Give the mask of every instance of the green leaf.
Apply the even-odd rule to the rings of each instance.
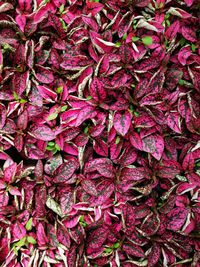
[[[9,44],[5,43],[6,44],[2,44],[3,50],[6,50],[4,51],[8,50],[12,51],[13,49]]]
[[[60,18],[61,23],[64,30],[68,29],[67,28],[67,26],[64,20]]]
[[[38,242],[31,236],[28,236],[27,239],[28,243],[35,244]]]
[[[65,105],[61,107],[61,112],[63,112],[67,110],[68,106],[69,105]]]
[[[165,20],[169,18],[170,16],[170,14],[168,12],[165,16]]]
[[[127,33],[125,33],[122,38],[122,40],[126,40],[127,37]]]
[[[27,222],[25,226],[26,230],[29,231],[32,229],[32,218],[30,218]]]
[[[180,43],[181,46],[184,46],[186,42],[186,39],[182,38],[181,38],[179,43]]]
[[[121,42],[116,42],[115,47],[119,48],[121,46]]]
[[[46,149],[47,151],[51,151],[55,149],[55,147],[48,147],[47,145]]]
[[[81,215],[79,218],[79,222],[84,222],[84,215]]]
[[[92,99],[92,96],[89,96],[85,99],[90,100]]]
[[[185,81],[181,79],[180,79],[178,83],[181,85],[184,85]]]
[[[139,113],[138,112],[134,112],[135,117],[139,117]]]
[[[50,114],[47,118],[48,122],[49,121],[56,119],[58,115],[58,113],[54,113]]]
[[[63,13],[65,6],[64,8],[64,4],[62,4],[59,8],[59,12],[62,13]]]
[[[131,84],[131,87],[134,88],[137,86],[135,84]]]
[[[145,36],[147,37],[143,37],[142,40],[143,44],[148,46],[149,44],[150,46],[153,42],[153,40],[151,36]]]
[[[56,147],[57,151],[60,151],[61,149],[59,145],[57,144],[55,144],[55,149]]]
[[[13,244],[13,247],[21,247],[25,245],[26,241],[26,237],[24,237],[17,242]]]
[[[141,38],[134,36],[132,38],[132,42],[135,42],[139,40]]]
[[[52,149],[53,155],[57,153],[58,149],[57,151],[57,148],[53,147],[55,148]]]
[[[196,50],[196,46],[193,44],[191,44],[192,53],[193,52],[197,51]]]
[[[85,222],[80,222],[81,226],[86,227],[87,227],[88,224]]]
[[[116,242],[112,247],[115,249],[119,248],[120,244],[119,242]]]
[[[168,27],[171,25],[170,21],[168,20],[166,20],[166,23]]]
[[[109,253],[112,252],[112,248],[105,248],[104,251],[105,253]]]
[[[119,144],[120,140],[121,140],[119,136],[117,136],[115,143],[118,144]]]
[[[19,103],[20,102],[21,103],[25,103],[28,102],[24,99],[20,99]]]
[[[16,92],[14,90],[13,95],[15,100],[18,101],[19,101],[19,98]]]
[[[13,247],[13,250],[16,256],[18,256],[18,252],[19,248]]]
[[[51,141],[49,142],[48,143],[48,147],[54,147],[55,145],[55,143]]]
[[[84,133],[87,134],[89,130],[89,126],[88,126],[84,128]]]
[[[133,104],[130,104],[130,108],[129,109],[132,114],[134,112],[134,108]]]
[[[59,94],[63,92],[63,86],[59,86],[56,90],[57,93]]]

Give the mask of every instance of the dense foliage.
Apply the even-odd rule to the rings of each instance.
[[[89,267],[110,266],[114,267],[155,266],[200,266],[200,45],[200,0],[14,0],[4,1],[0,3],[0,187],[0,263],[4,267],[76,267]]]

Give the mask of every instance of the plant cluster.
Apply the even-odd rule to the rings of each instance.
[[[120,267],[155,266],[200,267],[200,66],[200,0],[3,0],[0,4],[0,263],[2,267],[96,267],[105,266]]]

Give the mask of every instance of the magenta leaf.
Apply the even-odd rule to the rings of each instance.
[[[44,141],[50,141],[54,139],[55,139],[55,134],[48,126],[44,125],[39,125],[41,126],[36,126],[32,129],[30,133],[34,138]]]
[[[124,243],[123,246],[123,251],[129,255],[137,257],[142,257],[143,259],[144,255],[144,252],[141,247],[138,246],[130,243]]]
[[[76,162],[72,160],[70,162],[70,160],[66,162],[65,162],[59,166],[57,170],[56,171],[56,176],[54,178],[54,183],[58,183],[67,182],[72,176],[77,168],[78,167],[77,162]]]
[[[145,172],[143,168],[129,168],[125,167],[127,168],[123,168],[121,174],[121,178],[124,180],[129,180],[136,181],[144,179],[145,176],[146,178],[146,176]]]
[[[131,123],[131,117],[132,117],[129,111],[125,111],[125,112],[126,113],[122,114],[118,112],[115,114],[114,119],[114,126],[117,132],[118,131],[123,137],[127,133],[130,127]]]
[[[155,242],[151,248],[150,254],[148,256],[148,265],[151,267],[155,266],[155,264],[157,264],[160,258],[161,250],[159,244],[156,243]]]
[[[97,78],[95,76],[92,81],[90,87],[90,94],[94,100],[98,101],[99,102],[103,101],[106,97],[106,92],[101,81]]]
[[[39,82],[41,82],[45,84],[49,84],[53,82],[54,80],[53,72],[50,70],[41,66],[37,66],[36,78],[37,78]]]
[[[186,65],[187,61],[187,60],[190,56],[192,53],[192,52],[189,46],[185,46],[187,47],[183,47],[179,52],[178,55],[178,59],[180,63],[184,66]]]
[[[90,118],[92,118],[96,116],[97,112],[96,112],[94,107],[92,106],[86,106],[84,107],[80,110],[76,119],[76,122],[75,127],[77,127],[81,125],[84,121]]]
[[[181,119],[179,114],[177,113],[179,112],[170,112],[168,116],[167,117],[167,124],[171,129],[177,133],[181,133]]]
[[[189,210],[185,208],[177,207],[172,210],[167,214],[168,220],[167,229],[174,231],[180,230],[180,229],[183,225],[187,217]]]
[[[171,39],[172,41],[178,32],[180,28],[180,25],[179,20],[177,20],[171,24],[167,29],[165,33],[166,38],[171,41]]]
[[[26,230],[25,228],[21,223],[17,222],[13,225],[13,235],[14,239],[22,239],[26,234]]]

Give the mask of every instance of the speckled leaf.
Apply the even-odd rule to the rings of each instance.
[[[145,256],[144,253],[144,252],[141,247],[138,246],[130,243],[124,243],[123,246],[123,251],[129,255],[142,258]]]
[[[25,130],[27,128],[28,122],[28,114],[27,110],[24,110],[19,116],[17,120],[17,127],[22,130]]]
[[[66,182],[71,178],[78,166],[76,162],[72,161],[67,161],[69,162],[65,162],[59,166],[60,167],[56,170],[56,174],[54,178],[54,183],[59,183]]]
[[[93,181],[89,180],[82,180],[81,184],[83,189],[84,190],[89,194],[95,196],[99,195],[98,194],[98,192],[95,185]]]
[[[158,245],[160,244],[154,243],[148,256],[148,265],[149,267],[153,267],[157,265],[154,264],[157,264],[160,258],[161,250],[160,246]]]
[[[173,22],[167,29],[165,33],[166,38],[171,41],[172,41],[178,32],[180,28],[180,24],[179,20],[177,20]]]
[[[181,132],[181,120],[180,116],[178,112],[170,112],[168,116],[167,117],[167,124],[174,132],[175,130],[175,132],[180,134]]]
[[[41,125],[39,126],[35,126],[30,133],[31,135],[37,139],[45,141],[52,141],[56,137],[54,132],[49,127],[45,125]]]
[[[172,210],[167,214],[168,220],[167,229],[174,231],[180,230],[180,229],[183,225],[186,220],[189,210],[183,207],[177,207]]]
[[[46,84],[49,84],[53,82],[54,80],[53,72],[50,70],[41,66],[37,66],[36,77],[37,78],[39,82]]]
[[[117,132],[118,131],[123,137],[127,133],[130,127],[131,123],[131,119],[132,117],[129,111],[125,111],[124,113],[118,113],[120,112],[115,113],[114,119],[113,124],[114,122],[114,126]]]
[[[140,167],[136,168],[129,168],[125,167],[127,168],[123,168],[121,172],[121,179],[125,180],[129,180],[136,181],[141,180],[145,178],[145,173],[144,169]]]
[[[98,78],[94,77],[90,85],[90,94],[94,100],[100,102],[104,100],[105,100],[106,96],[106,92],[101,81]]]
[[[180,63],[184,66],[187,64],[187,60],[190,56],[192,53],[191,48],[190,50],[190,46],[185,46],[187,47],[183,47],[179,52],[178,55],[178,59]]]

